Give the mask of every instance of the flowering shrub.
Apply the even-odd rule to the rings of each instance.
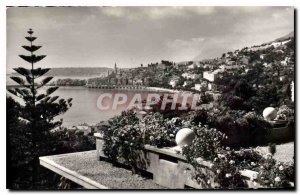
[[[176,145],[175,141],[175,137],[176,133],[180,130],[182,120],[178,117],[170,119],[164,119],[162,115],[159,113],[153,113],[155,114],[150,114],[144,117],[140,122],[140,126],[145,135],[144,134],[145,139],[145,143],[159,147],[167,147],[174,146]]]
[[[223,155],[221,156],[227,161],[232,163],[229,163],[237,167],[242,170],[243,169],[248,169],[252,170],[260,165],[259,164],[259,163],[263,158],[258,152],[252,149],[247,149],[249,150],[242,149],[238,151],[230,150],[227,146],[227,150],[222,152]]]
[[[209,127],[207,125],[203,126],[202,127],[200,123],[200,127],[194,126],[190,128],[195,131],[196,135],[196,137],[193,141],[191,145],[183,147],[183,153],[189,162],[195,163],[194,162],[195,158],[200,157],[206,160],[211,160],[216,157],[218,153],[221,148],[221,142],[226,138],[225,134],[223,134],[215,129],[211,128],[207,128]]]
[[[220,186],[220,188],[243,188],[248,187],[246,183],[243,179],[240,171],[245,169],[249,169],[251,170],[259,166],[259,162],[264,158],[260,154],[252,149],[250,150],[245,150],[243,149],[239,151],[230,150],[230,148],[226,146],[226,150],[221,152],[214,160],[214,164],[211,169],[214,174],[215,183],[216,181]]]
[[[240,172],[240,171],[246,169],[260,172],[257,181],[257,182],[263,186],[270,187],[284,187],[291,186],[291,184],[294,180],[294,165],[292,164],[287,165],[282,163],[278,163],[274,160],[267,160],[254,149],[241,149],[237,151],[232,150],[228,147],[224,148],[221,143],[226,139],[226,135],[218,131],[205,125],[199,127],[193,126],[192,128],[196,133],[196,137],[190,146],[183,147],[183,154],[189,163],[193,165],[195,171],[192,175],[193,179],[195,180],[204,187],[211,188],[213,182],[216,187],[226,189],[239,188],[243,188],[247,187],[247,183],[244,180]],[[198,157],[214,162],[211,166],[205,168],[197,162]],[[251,113],[245,117],[247,118],[251,118]],[[255,179],[254,177],[249,179]]]
[[[242,170],[252,170],[258,172],[257,178],[249,178],[255,185],[259,184],[264,187],[275,188],[281,188],[294,187],[294,163],[288,163],[276,162],[276,160],[272,159],[272,155],[270,154],[265,158],[256,151],[252,149],[248,150],[241,150],[237,151],[231,150],[228,146],[226,149],[220,148],[214,148],[219,151],[218,153],[211,151],[214,157],[211,166],[205,168],[197,163],[196,159],[200,156],[194,152],[187,153],[185,148],[184,153],[189,163],[193,165],[195,169],[195,173],[192,175],[195,180],[204,187],[212,188],[211,184],[214,183],[216,188],[231,189],[243,188],[247,187],[247,183],[244,180],[240,172]],[[199,151],[196,148],[195,151]],[[213,159],[209,157],[208,159]]]
[[[103,134],[104,143],[103,150],[108,159],[114,162],[122,162],[130,166],[133,172],[137,171],[139,167],[144,166],[147,160],[143,157],[142,150],[146,144],[154,145],[158,147],[168,147],[176,145],[175,140],[175,136],[181,126],[182,122],[180,118],[166,119],[159,113],[149,114],[140,120],[136,115],[136,113],[131,110],[125,111],[119,116],[113,118],[108,121],[109,124],[106,128],[100,129]]]
[[[284,188],[290,187],[294,187],[294,182],[295,178],[294,171],[294,163],[285,163],[279,162],[281,163],[276,163],[276,161],[269,156],[269,158],[264,160],[266,161],[260,163],[260,167],[255,170],[257,170],[259,174],[257,179],[260,184],[267,187]]]
[[[284,106],[279,107],[277,114],[277,115],[276,119],[279,120],[286,120],[293,119],[294,115],[294,111],[287,106],[286,105],[282,105]]]
[[[171,119],[165,118],[159,113],[150,113],[141,119],[137,118],[133,111],[125,111],[121,115],[110,119],[107,128],[102,129],[103,137],[105,141],[104,148],[104,153],[110,160],[122,162],[131,166],[134,173],[148,162],[143,152],[144,144],[148,144],[160,147],[166,147],[175,146],[175,138],[176,134],[180,129],[185,127],[190,128],[195,132],[196,136],[191,145],[182,147],[182,153],[195,170],[192,175],[195,180],[204,187],[216,187],[225,189],[240,188],[244,188],[248,186],[241,174],[241,170],[248,169],[258,172],[258,178],[254,181],[263,186],[270,187],[289,187],[293,185],[294,179],[294,163],[289,164],[279,163],[272,159],[271,153],[266,159],[256,151],[252,149],[241,149],[238,151],[231,150],[228,146],[225,148],[230,135],[228,137],[219,129],[234,128],[236,135],[241,136],[238,138],[246,139],[238,134],[249,133],[247,138],[252,140],[251,136],[255,136],[255,128],[262,130],[266,133],[268,126],[254,113],[240,113],[236,112],[230,113],[232,118],[235,117],[236,120],[226,120],[222,122],[225,127],[218,126],[219,130],[212,128],[207,125],[202,125],[197,119],[203,119],[204,115],[200,112],[199,117],[195,114],[190,119],[188,115],[185,119],[177,117]],[[210,167],[204,167],[198,163],[199,158],[213,162]],[[200,125],[195,125],[197,121]],[[211,120],[208,124],[212,125]],[[249,145],[248,141],[245,145]],[[196,120],[189,120],[192,118]]]
[[[231,159],[230,162],[226,156],[219,156],[218,154],[225,150],[221,147],[221,142],[226,139],[226,135],[216,130],[205,125],[206,126],[195,127],[193,128],[196,133],[196,137],[193,141],[191,145],[183,147],[183,155],[186,157],[187,161],[193,165],[195,169],[195,173],[193,174],[193,178],[200,184],[204,187],[211,187],[212,179],[213,182],[218,184],[220,188],[232,188],[245,187],[246,185],[243,180],[241,175],[240,175],[238,167],[237,168]],[[202,157],[205,160],[209,160],[214,162],[213,166],[206,168],[206,171],[203,171],[203,167],[197,162],[197,158]]]
[[[237,165],[236,167],[236,162],[233,160],[228,160],[226,157],[222,156],[218,156],[218,157],[214,159],[214,164],[211,169],[214,174],[214,182],[218,183],[220,188],[227,188],[232,189],[243,188],[248,187],[246,183],[243,179],[239,171],[240,170]]]
[[[103,148],[103,153],[107,156],[109,160],[114,161],[112,162],[122,161],[126,164],[130,165],[134,173],[137,169],[139,151],[143,148],[144,144],[141,130],[138,126],[138,119],[133,111],[124,111],[121,115],[113,118],[108,121],[109,125],[108,127],[101,130],[103,134],[103,138],[105,142]]]

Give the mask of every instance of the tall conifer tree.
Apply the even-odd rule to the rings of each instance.
[[[34,31],[30,29],[26,32],[29,34],[25,38],[31,44],[22,46],[26,50],[31,53],[28,55],[18,55],[24,60],[30,64],[30,68],[19,67],[13,69],[22,76],[19,77],[15,76],[10,78],[20,85],[17,87],[8,89],[9,92],[23,100],[24,105],[20,107],[20,115],[19,120],[25,122],[28,128],[23,129],[30,129],[30,132],[24,132],[24,134],[19,136],[26,136],[30,143],[19,143],[21,144],[29,144],[30,151],[23,151],[30,153],[29,163],[32,165],[32,185],[33,189],[38,180],[39,156],[46,155],[51,151],[51,141],[50,130],[54,129],[62,124],[62,120],[55,121],[54,118],[59,115],[67,111],[70,106],[72,106],[72,98],[68,99],[67,101],[63,99],[59,99],[59,96],[51,96],[59,87],[50,87],[46,86],[54,77],[43,77],[51,68],[45,68],[35,67],[35,64],[45,58],[47,55],[37,55],[34,53],[42,47],[32,44],[38,38],[33,36]]]

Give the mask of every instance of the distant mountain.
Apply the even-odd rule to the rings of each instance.
[[[104,75],[106,75],[108,71],[112,72],[113,70],[112,68],[102,67],[67,67],[65,68],[51,68],[51,69],[45,76],[64,77],[96,77]],[[14,71],[13,75],[17,74]]]
[[[294,36],[294,31],[293,31],[288,34],[282,37],[275,39],[276,42],[277,40],[277,42],[286,40],[290,38],[293,38]]]
[[[77,77],[75,76],[83,77],[100,76],[100,75],[107,74],[108,71],[113,71],[113,69],[112,68],[102,67],[78,67],[80,68],[74,67],[69,67],[67,68],[52,68],[47,74],[47,76],[57,76],[68,77],[66,76]]]

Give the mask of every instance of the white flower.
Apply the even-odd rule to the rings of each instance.
[[[255,162],[251,162],[251,166],[255,166],[257,164]]]
[[[172,134],[168,135],[171,137],[174,137],[174,135]]]
[[[208,179],[207,184],[210,184],[210,180],[209,181]]]
[[[279,167],[280,172],[281,171],[285,169],[284,168],[281,164]]]
[[[260,166],[261,169],[265,168],[263,167],[265,166]]]
[[[228,173],[224,176],[227,178],[231,177],[232,175],[229,173]]]
[[[219,174],[222,172],[218,169],[217,172]]]
[[[234,160],[230,160],[229,164],[230,163],[231,164],[235,164],[235,161]]]
[[[154,139],[154,137],[152,136],[150,136],[150,140],[153,141]]]
[[[254,181],[253,184],[255,186],[257,186],[257,182]]]
[[[275,179],[275,182],[280,182],[281,180],[279,176],[278,175]]]
[[[226,147],[227,152],[229,149],[230,151],[230,147]]]
[[[265,156],[267,156],[267,159],[272,159],[272,155],[273,154],[269,153]]]

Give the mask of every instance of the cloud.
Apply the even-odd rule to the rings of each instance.
[[[102,7],[100,8],[103,14],[108,16],[117,17],[123,17],[127,15],[126,12],[127,11],[126,8],[122,7]]]
[[[179,17],[189,17],[195,15],[209,15],[214,13],[215,9],[215,7],[187,7],[178,6],[176,7],[107,7],[101,8],[101,10],[104,15],[113,17],[118,18],[126,18],[131,20],[146,19],[161,19]]]
[[[288,33],[293,30],[294,16],[294,7],[68,7],[26,8],[14,7],[7,10],[7,61],[8,67],[14,67],[23,62],[16,56],[24,52],[20,45],[26,43],[23,37],[29,27],[34,28],[38,37],[37,44],[44,45],[40,52],[49,55],[45,61],[50,67],[71,66],[112,66],[116,60],[123,67],[133,67],[137,65],[159,61],[165,59],[176,61],[191,60],[197,55],[196,59],[200,59],[220,56],[224,52],[273,40]]]
[[[176,61],[191,60],[191,56],[195,56],[202,52],[205,48],[205,45],[207,45],[207,41],[209,41],[208,39],[201,37],[194,37],[196,38],[191,38],[187,40],[178,39],[171,41],[167,41],[165,44],[165,45],[167,49],[167,55],[172,59],[170,60]]]
[[[180,17],[187,18],[195,16],[207,16],[221,14],[228,15],[244,15],[259,14],[259,12],[274,11],[278,10],[282,11],[282,10],[286,9],[286,11],[290,11],[291,7],[267,7],[251,6],[221,7],[215,6],[217,7],[211,6],[176,6],[172,7],[160,6],[158,7],[101,7],[100,10],[104,15],[116,18],[126,18],[131,20],[148,19],[155,19],[178,18]]]
[[[206,38],[199,37],[197,38],[192,38],[188,40],[185,40],[177,39],[173,41],[168,41],[166,42],[166,46],[171,49],[176,49],[185,48],[185,49],[189,48],[193,48],[201,46],[201,45],[205,39]]]

